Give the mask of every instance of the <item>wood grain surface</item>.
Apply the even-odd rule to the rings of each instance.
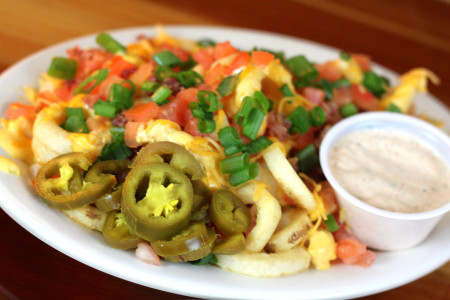
[[[434,71],[442,80],[440,86],[430,86],[430,91],[450,108],[450,6],[447,1],[425,0],[388,0],[368,1],[346,0],[341,1],[325,0],[290,0],[205,1],[161,0],[157,1],[121,0],[98,1],[90,0],[0,0],[0,72],[31,53],[65,40],[94,32],[134,26],[160,24],[181,24],[216,25],[251,28],[280,33],[311,40],[349,51],[369,54],[377,62],[399,73],[415,67],[425,67]],[[0,248],[0,299],[189,299],[184,296],[171,294],[137,285],[111,276],[89,267],[62,254],[31,235],[0,210],[1,243]],[[407,285],[363,299],[448,299],[450,292],[450,262],[436,271]],[[410,263],[427,263],[423,261]]]

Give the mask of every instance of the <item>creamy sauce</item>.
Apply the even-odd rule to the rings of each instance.
[[[380,130],[364,130],[353,132],[341,138],[335,143],[330,151],[329,158],[330,169],[336,179],[349,193],[370,205],[383,209],[396,212],[412,213],[432,210],[450,202],[450,168],[446,163],[435,151],[415,137],[405,132],[394,130]]]

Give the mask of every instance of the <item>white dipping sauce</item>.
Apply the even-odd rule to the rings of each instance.
[[[395,212],[411,213],[422,212],[432,210],[450,202],[450,169],[445,162],[435,151],[415,137],[408,133],[398,130],[379,129],[373,130],[367,129],[349,133],[338,140],[332,147],[329,154],[329,163],[331,171],[336,179],[350,194],[372,206]]]

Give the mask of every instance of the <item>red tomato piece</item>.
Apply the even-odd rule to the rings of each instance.
[[[81,80],[83,79],[93,72],[101,68],[104,63],[109,60],[114,56],[112,53],[99,49],[95,49],[81,50],[78,46],[67,51],[68,57],[77,61],[78,64],[77,71],[75,78],[77,80]]]
[[[305,87],[307,88],[303,88],[301,92],[305,98],[315,105],[319,105],[323,102],[324,102],[326,96],[324,91],[320,89],[312,87]]]
[[[364,86],[360,85],[352,85],[351,88],[352,99],[354,104],[360,109],[362,110],[369,111],[377,110],[379,107],[379,103],[378,99],[367,90]]]
[[[210,49],[201,49],[199,50],[193,54],[193,59],[203,66],[205,70],[208,70],[211,66],[214,61],[214,59]]]
[[[204,78],[205,83],[211,86],[216,87],[221,81],[224,77],[227,70],[227,67],[221,64],[216,64],[212,69],[207,72],[205,77]]]
[[[214,46],[213,53],[213,58],[216,60],[230,55],[239,51],[231,45],[229,41],[224,41],[226,42],[219,43]]]
[[[132,108],[128,110],[123,112],[127,121],[138,122],[146,122],[156,117],[159,113],[160,109],[158,105],[154,102],[150,102],[152,103],[141,103],[135,104]]]
[[[337,81],[337,80],[341,79],[343,75],[342,71],[338,68],[334,62],[327,62],[323,64],[316,64],[315,67],[319,73],[318,80],[325,79],[331,82]]]
[[[370,70],[371,60],[370,56],[362,54],[352,54],[352,58],[357,62],[363,72]]]
[[[365,244],[362,243],[352,237],[346,238],[339,241],[336,246],[336,251],[337,257],[341,259],[345,264],[357,264],[367,249]]]
[[[159,119],[164,119],[172,121],[182,126],[186,125],[187,120],[186,119],[188,115],[186,111],[189,110],[188,103],[184,101],[180,98],[171,96],[170,99],[170,103],[164,105],[160,107],[160,111],[156,118]]]
[[[229,75],[232,74],[233,71],[241,67],[248,65],[251,59],[250,55],[247,52],[243,51],[237,56],[236,57],[228,67],[225,73],[225,75]]]
[[[109,72],[108,77],[111,77],[115,75],[121,77],[125,70],[133,69],[136,70],[137,66],[125,60],[120,56],[117,55],[109,62],[104,65],[104,67],[109,67],[110,71]]]
[[[262,67],[264,67],[273,61],[275,57],[273,54],[265,51],[252,51],[251,58],[251,62],[256,65]]]
[[[314,141],[314,132],[313,128],[310,128],[307,132],[303,134],[299,134],[297,133],[292,136],[295,144],[295,148],[299,150],[301,150],[307,146],[308,145],[313,143]]]
[[[32,105],[27,105],[19,102],[15,102],[10,104],[7,111],[6,112],[6,118],[9,120],[13,120],[18,118],[22,116],[30,120],[34,120],[34,119],[36,115],[36,108]]]
[[[125,124],[124,139],[125,143],[128,147],[132,148],[136,148],[141,145],[136,140],[138,129],[142,124],[145,124],[142,122],[128,122]]]
[[[358,265],[365,268],[371,266],[376,259],[376,253],[372,251],[368,250],[366,250],[366,251],[360,258],[357,263],[357,265]]]

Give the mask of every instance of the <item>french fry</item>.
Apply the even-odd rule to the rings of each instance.
[[[259,192],[257,194],[258,184],[253,183],[249,183],[236,190],[237,195],[240,197],[245,204],[255,204],[257,208],[257,215],[256,224],[247,236],[246,239],[246,250],[254,252],[258,252],[263,249],[271,237],[278,225],[281,215],[281,208],[277,199],[273,197],[271,193],[264,188]]]
[[[275,143],[265,150],[263,156],[266,163],[273,176],[288,196],[295,201],[297,205],[306,209],[309,211],[315,208],[316,203],[315,202],[313,196],[301,179],[296,173],[295,171],[281,151]]]
[[[297,208],[290,208],[283,212],[281,220],[276,232],[272,236],[265,248],[266,251],[270,253],[288,250],[294,247],[302,242],[307,236],[309,229],[311,226],[311,222],[305,210]]]
[[[217,264],[223,269],[249,276],[258,277],[279,277],[294,274],[302,271],[308,268],[310,264],[310,256],[306,250],[298,246],[289,250],[270,254],[261,252],[259,253],[254,253],[246,251],[233,255],[217,255],[218,260]]]

